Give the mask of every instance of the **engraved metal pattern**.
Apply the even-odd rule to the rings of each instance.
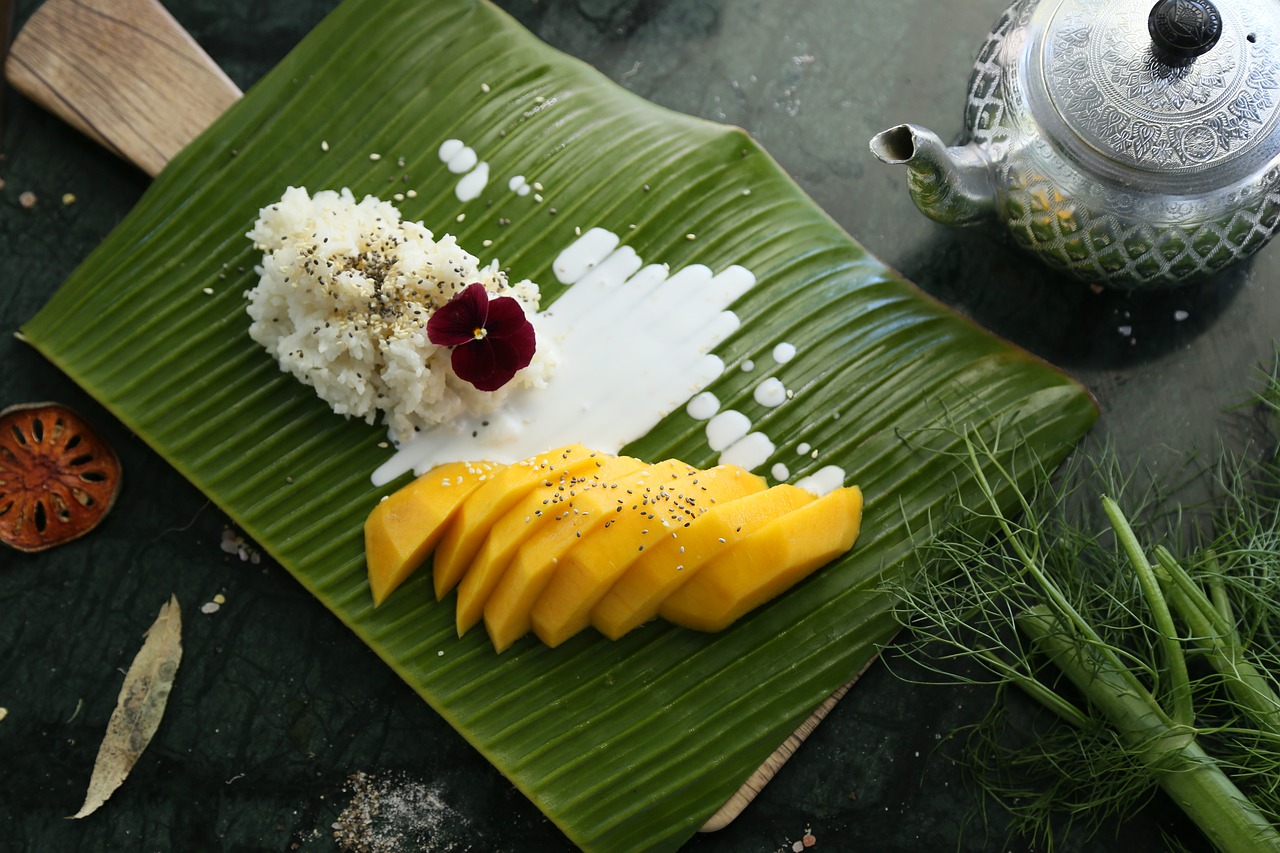
[[[1081,0],[1064,7],[1048,27],[1043,65],[1049,97],[1068,124],[1082,138],[1107,155],[1132,166],[1167,172],[1201,170],[1245,153],[1272,129],[1280,109],[1277,74],[1271,63],[1254,61],[1250,55],[1261,28],[1247,20],[1249,10],[1226,6],[1223,34],[1212,51],[1185,65],[1171,66],[1158,59],[1152,48],[1144,10],[1131,4],[1116,4],[1102,0]]]
[[[971,76],[965,114],[968,136],[990,160],[998,213],[1016,242],[1048,264],[1084,280],[1137,288],[1167,286],[1208,276],[1257,252],[1280,227],[1280,161],[1272,157],[1254,174],[1216,191],[1174,196],[1131,189],[1140,179],[1119,183],[1106,177],[1083,173],[1046,135],[1029,106],[1018,59],[1025,49],[1036,0],[1018,0],[1003,14],[979,52]],[[1224,157],[1236,157],[1249,146],[1277,143],[1271,132],[1280,114],[1277,77],[1269,62],[1240,62],[1245,73],[1232,76],[1221,63],[1212,63],[1174,79],[1158,79],[1161,71],[1144,62],[1123,61],[1117,52],[1118,39],[1132,37],[1132,26],[1089,47],[1085,34],[1108,18],[1106,1],[1085,0],[1082,8],[1093,10],[1097,20],[1064,17],[1052,41],[1057,61],[1070,60],[1057,74],[1058,98],[1069,99],[1087,132],[1094,134],[1127,169],[1137,164],[1166,172],[1200,170]],[[1236,22],[1214,50],[1254,45],[1241,35],[1265,30],[1246,13],[1230,12]],[[1200,117],[1194,122],[1178,118],[1188,108]],[[1146,40],[1145,17],[1138,22]]]

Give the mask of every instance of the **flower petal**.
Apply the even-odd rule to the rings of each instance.
[[[536,341],[535,332],[522,307],[516,300],[510,297],[500,297],[491,301],[487,338],[496,343],[501,342],[507,346],[498,352],[498,359],[506,367],[510,367],[514,371],[521,369],[529,364],[536,350]]]
[[[438,346],[457,346],[475,341],[475,330],[486,327],[489,311],[489,295],[482,284],[472,283],[435,311],[427,322],[427,333],[429,341]]]
[[[451,355],[451,365],[456,375],[482,391],[494,391],[501,387],[514,375],[514,371],[508,372],[499,370],[496,354],[490,341],[486,339],[474,340],[468,343],[454,348]]]

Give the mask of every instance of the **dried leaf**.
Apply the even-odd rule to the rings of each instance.
[[[123,782],[157,730],[170,694],[182,654],[180,613],[176,596],[171,596],[146,634],[144,643],[130,666],[95,761],[84,804],[73,819],[83,818],[97,810]]]

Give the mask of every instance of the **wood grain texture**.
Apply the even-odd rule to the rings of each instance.
[[[14,88],[148,174],[155,177],[169,160],[241,96],[240,90],[156,0],[48,0],[31,17],[14,40],[4,71]]]

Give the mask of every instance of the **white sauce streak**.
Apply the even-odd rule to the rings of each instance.
[[[515,392],[501,413],[482,418],[468,418],[424,432],[400,446],[391,459],[374,471],[373,482],[380,486],[411,470],[419,474],[445,461],[478,460],[510,462],[575,441],[610,454],[647,433],[666,415],[680,408],[723,372],[723,362],[710,351],[738,327],[740,321],[726,308],[756,283],[747,269],[734,265],[717,274],[696,264],[669,275],[665,265],[645,265],[632,248],[621,246],[618,235],[597,228],[589,230],[560,254],[552,266],[559,280],[572,286],[540,316],[541,344],[555,347],[559,360],[546,387]],[[744,459],[758,455],[760,443],[755,441],[741,453]]]

